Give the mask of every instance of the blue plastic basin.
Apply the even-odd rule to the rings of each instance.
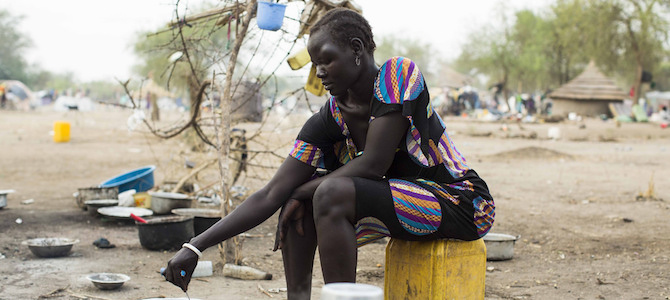
[[[118,192],[120,193],[127,190],[134,189],[138,192],[142,192],[150,190],[154,185],[153,171],[155,170],[156,166],[147,166],[118,175],[101,183],[100,187],[106,188],[111,187],[118,187]]]

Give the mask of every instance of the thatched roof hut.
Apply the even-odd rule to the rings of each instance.
[[[627,98],[627,94],[614,83],[614,81],[605,76],[595,65],[592,60],[584,71],[579,75],[559,88],[549,94],[548,97],[553,100],[552,114],[563,115],[573,112],[585,116],[597,116],[602,114],[611,115],[609,107],[609,103],[622,103]]]
[[[462,87],[467,85],[471,85],[474,81],[472,77],[462,74],[449,67],[444,66],[440,71],[438,75],[440,80],[439,85],[453,89],[458,89]]]

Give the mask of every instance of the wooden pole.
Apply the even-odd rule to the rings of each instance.
[[[234,45],[231,51],[224,84],[223,94],[221,100],[221,112],[222,142],[219,152],[219,165],[222,181],[222,188],[221,213],[224,218],[227,215],[233,210],[232,201],[230,197],[228,182],[229,177],[229,163],[231,120],[231,106],[232,100],[231,89],[233,80],[233,76],[240,48],[248,30],[251,20],[254,16],[254,10],[256,6],[256,0],[249,0],[247,3],[245,16],[237,35],[235,37]],[[236,236],[224,243],[224,249],[219,248],[225,264],[227,262],[234,262],[235,258],[240,256],[236,252],[234,245],[239,243]],[[229,253],[234,253],[232,258],[227,255]]]

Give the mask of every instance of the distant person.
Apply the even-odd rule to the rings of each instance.
[[[186,291],[201,251],[261,224],[281,208],[275,245],[282,252],[289,299],[310,299],[315,252],[318,248],[324,282],[356,282],[357,247],[387,236],[407,240],[433,240],[447,238],[466,240],[480,239],[490,230],[494,217],[494,203],[486,184],[468,164],[463,156],[455,147],[440,116],[432,108],[427,86],[417,65],[407,58],[395,57],[378,66],[374,59],[375,44],[369,23],[352,9],[336,8],[326,13],[310,30],[308,50],[318,76],[332,97],[304,124],[289,155],[266,185],[243,202],[227,216],[201,234],[195,237],[173,256],[166,269],[166,279]]]
[[[0,86],[0,108],[3,108],[3,110],[6,106],[7,97],[6,96],[6,88],[4,83],[1,83]]]

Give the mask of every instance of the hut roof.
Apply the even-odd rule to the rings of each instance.
[[[627,94],[621,89],[615,85],[614,81],[605,76],[595,65],[592,60],[584,71],[579,75],[570,81],[549,94],[549,97],[553,99],[565,99],[588,100],[623,100],[627,98]]]
[[[441,69],[440,74],[440,80],[442,80],[441,85],[451,88],[457,89],[470,84],[474,81],[471,77],[460,73],[449,67],[446,66]]]

